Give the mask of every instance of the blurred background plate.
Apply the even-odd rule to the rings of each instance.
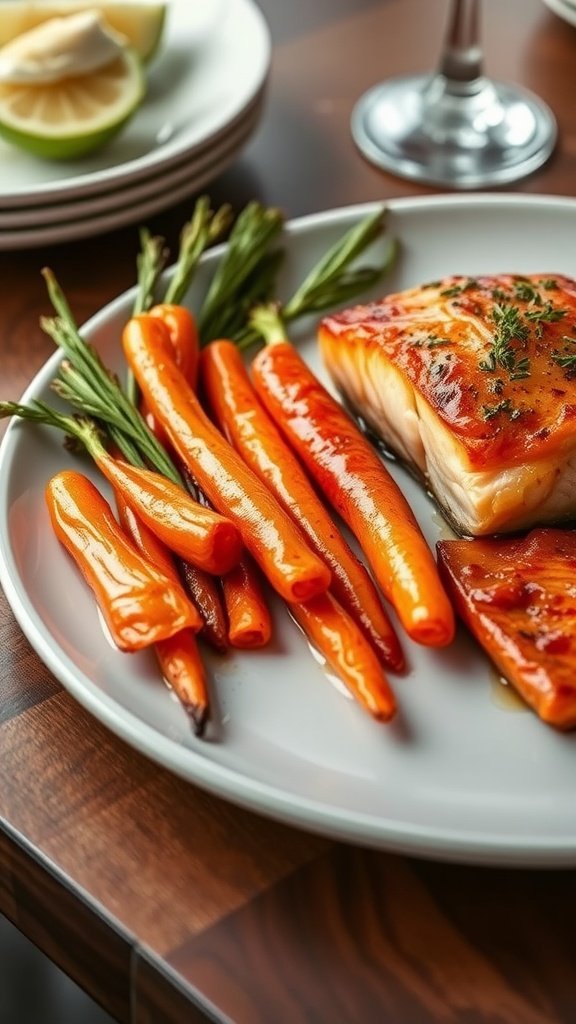
[[[123,132],[105,148],[80,160],[63,163],[43,161],[0,141],[0,209],[43,206],[49,203],[68,201],[89,195],[104,194],[160,172],[211,150],[245,117],[262,90],[268,74],[270,62],[270,38],[267,26],[259,9],[251,0],[213,0],[208,4],[195,4],[187,0],[170,0],[164,40],[159,54],[148,71],[148,93],[142,106]],[[172,202],[172,195],[165,193],[165,206]]]
[[[262,110],[263,95],[261,93],[246,115],[223,137],[214,145],[194,158],[189,157],[159,173],[114,190],[66,202],[51,203],[41,207],[10,208],[6,211],[0,210],[0,249],[5,248],[5,235],[11,236],[15,231],[38,234],[39,229],[67,224],[74,220],[84,220],[139,204],[147,199],[164,197],[167,190],[189,183],[191,191],[199,187],[196,183],[209,170],[212,177],[223,169],[225,159],[232,162],[247,142],[258,124]]]
[[[570,0],[543,0],[547,7],[563,19],[571,24],[576,26],[576,5],[568,1]]]
[[[225,148],[215,157],[198,170],[184,166],[169,176],[162,175],[153,181],[151,193],[133,202],[128,202],[122,194],[118,205],[104,212],[90,213],[85,216],[46,224],[42,226],[10,230],[0,230],[0,251],[23,249],[58,244],[90,237],[133,223],[140,222],[163,209],[168,205],[173,205],[200,191],[231,164],[251,135],[256,119],[245,125],[244,133],[229,148]]]

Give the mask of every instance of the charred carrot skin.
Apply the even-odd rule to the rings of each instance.
[[[194,609],[181,590],[154,566],[143,558],[129,542],[114,517],[108,503],[88,478],[74,471],[61,471],[50,480],[46,489],[46,499],[52,524],[57,537],[73,558],[96,598],[114,641],[122,651],[139,650],[194,624],[196,620]]]
[[[396,701],[372,647],[365,638],[354,621],[329,592],[307,602],[289,605],[292,615],[313,644],[324,657],[327,663],[345,684],[359,703],[378,721],[389,721],[396,711]]]
[[[201,637],[212,647],[220,653],[224,653],[228,648],[228,632],[227,619],[222,600],[220,582],[217,578],[208,574],[194,566],[189,562],[181,561],[179,567],[185,591],[199,611],[203,621],[203,626],[200,632]]]
[[[205,670],[194,634],[188,630],[183,630],[171,637],[158,641],[154,646],[156,657],[164,678],[192,719],[195,733],[199,736],[204,733],[209,714],[209,698]]]
[[[274,588],[287,600],[304,600],[326,590],[330,583],[330,571],[311,550],[300,532],[270,492],[245,464],[207,417],[194,393],[173,360],[165,326],[158,319],[143,315],[130,319],[123,332],[124,353],[149,407],[165,429],[174,448],[187,465],[212,505],[236,524],[248,549]]]
[[[270,640],[272,633],[272,621],[255,565],[249,556],[244,556],[233,570],[222,578],[222,586],[228,621],[228,638],[232,647],[250,649],[264,647]]]
[[[206,571],[218,575],[228,571],[239,561],[243,548],[242,539],[235,525],[227,519],[193,500],[183,489],[158,473],[129,464],[104,453],[94,457],[98,467],[117,491],[121,492],[125,500],[136,512],[149,529],[157,535],[169,549]]]
[[[400,645],[369,574],[350,548],[332,520],[302,467],[260,401],[251,383],[240,352],[232,342],[219,339],[203,349],[200,359],[200,378],[203,392],[217,424],[253,471],[268,485],[281,504],[299,525],[313,549],[328,565],[332,573],[331,592],[355,620],[378,654],[390,668],[399,671],[405,666]]]
[[[440,580],[433,556],[404,497],[372,447],[346,413],[321,384],[289,342],[279,341],[268,345],[257,354],[252,365],[253,382],[259,397],[320,488],[357,538],[383,592],[395,608],[408,635],[417,642],[431,646],[445,646],[453,640],[455,627],[453,610]]]

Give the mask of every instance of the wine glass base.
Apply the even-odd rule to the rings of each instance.
[[[533,172],[547,160],[555,145],[557,130],[555,118],[546,104],[530,92],[519,87],[482,80],[476,89],[455,93],[442,75],[395,78],[375,86],[360,98],[352,114],[351,127],[354,140],[360,150],[372,163],[401,177],[450,188],[466,189],[496,186],[517,180]]]

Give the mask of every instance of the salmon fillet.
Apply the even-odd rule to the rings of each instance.
[[[544,721],[563,729],[576,727],[576,532],[542,528],[533,531],[521,539],[506,538],[440,541],[437,546],[440,572],[461,618],[495,663],[500,671]]]
[[[320,349],[329,374],[351,408],[383,442],[418,474],[458,533],[478,536],[576,519],[576,282],[564,275],[488,275],[473,279],[455,276],[324,317],[319,328]]]

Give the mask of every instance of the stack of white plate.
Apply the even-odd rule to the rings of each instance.
[[[98,234],[148,217],[202,189],[232,162],[252,134],[259,120],[270,62],[270,40],[267,26],[253,0],[213,0],[207,5],[184,0],[170,0],[162,50],[148,70],[148,90],[145,102],[124,131],[103,150],[77,161],[63,163],[43,161],[0,142],[0,250],[17,249],[68,241]]]
[[[576,0],[544,0],[544,3],[553,11],[569,23],[576,26]]]

